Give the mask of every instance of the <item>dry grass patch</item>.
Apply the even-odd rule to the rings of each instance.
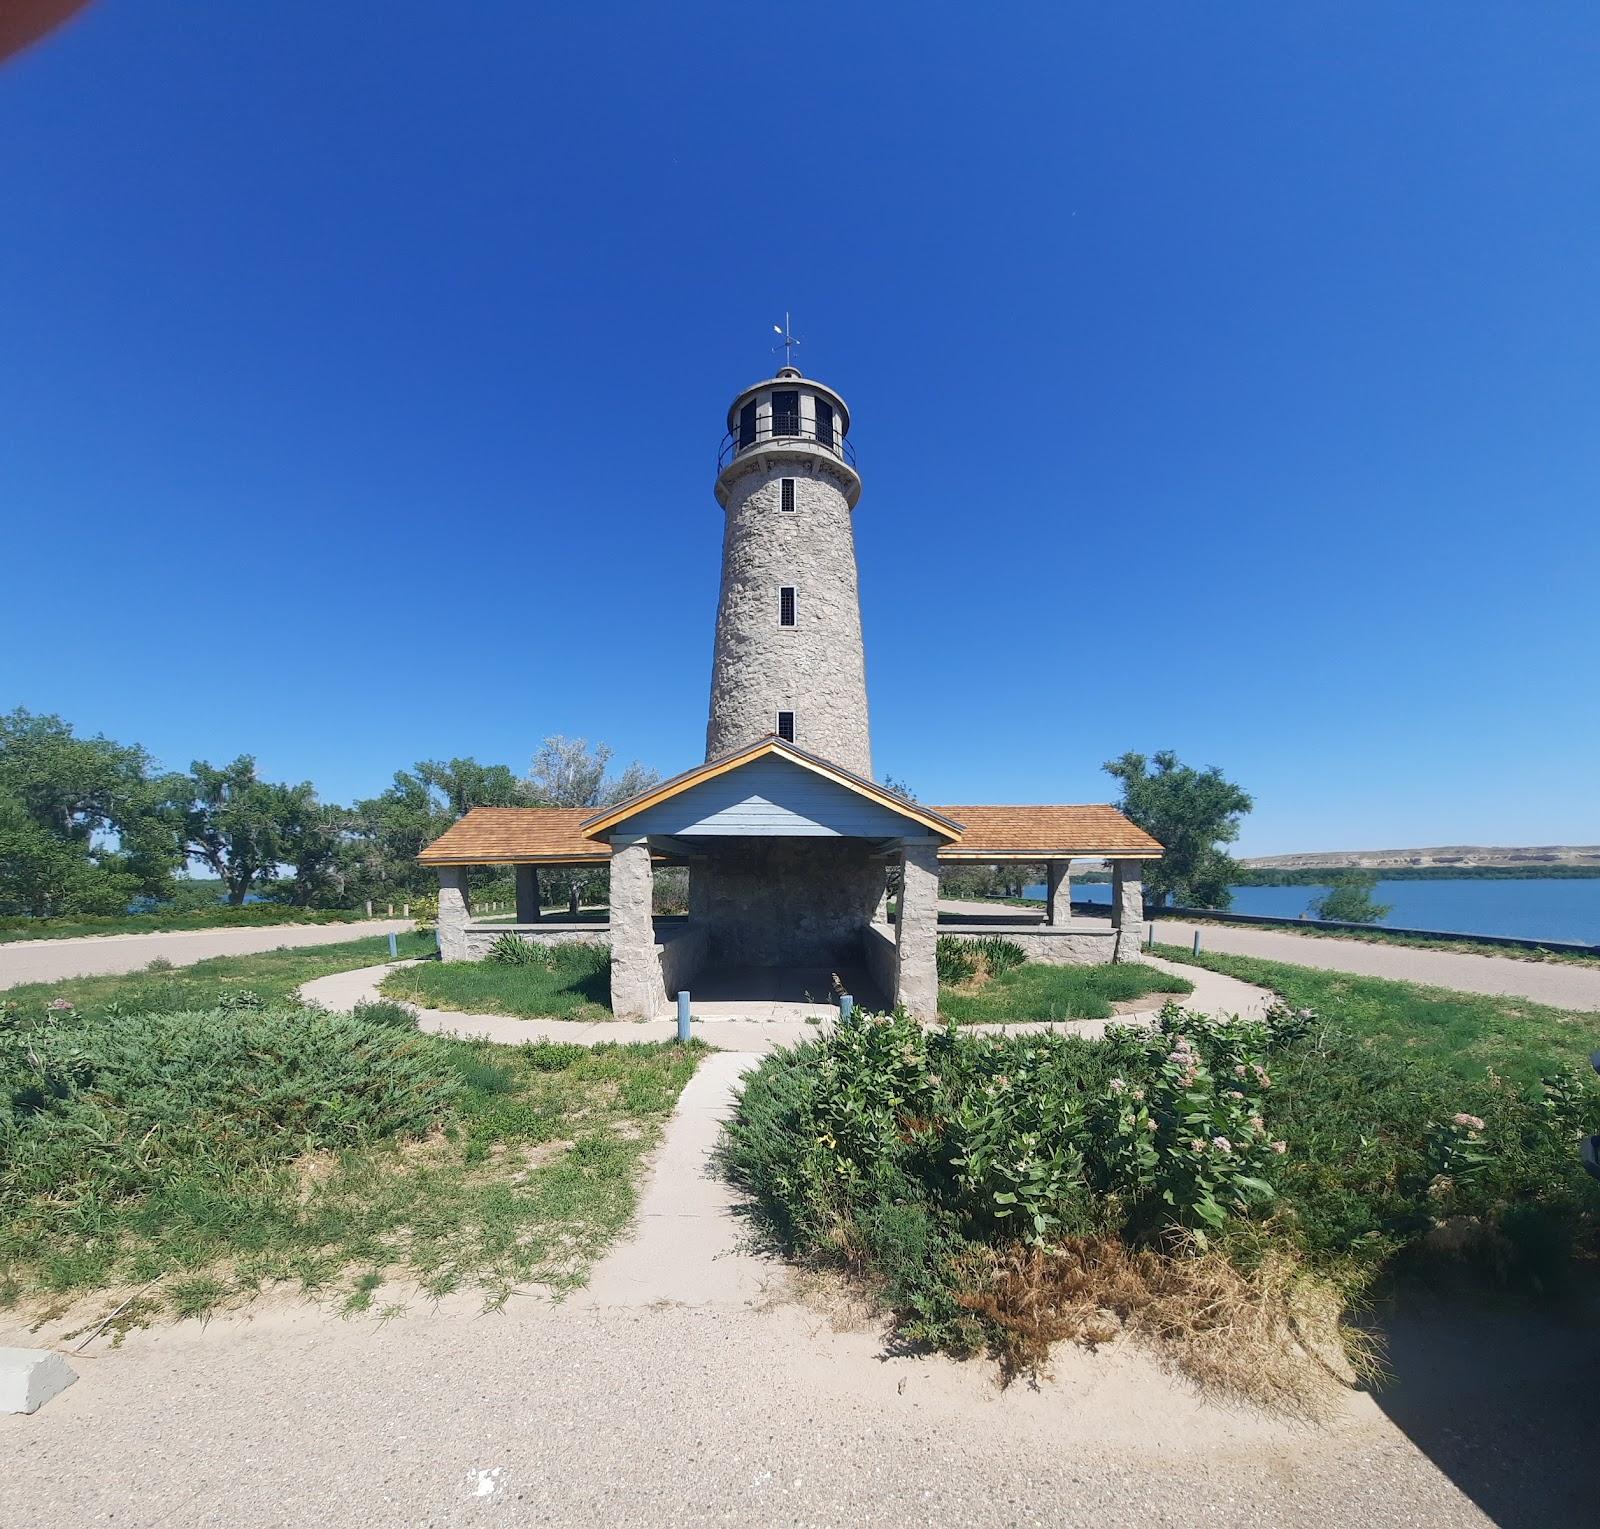
[[[1284,1254],[1269,1255],[1248,1273],[1217,1251],[1173,1253],[1131,1247],[1113,1236],[1082,1237],[1052,1248],[1015,1244],[996,1253],[984,1284],[958,1298],[963,1306],[984,1318],[1007,1380],[1044,1370],[1053,1344],[1069,1340],[1092,1348],[1126,1335],[1152,1341],[1165,1359],[1193,1382],[1312,1420],[1329,1416],[1339,1395],[1358,1381],[1372,1379],[1381,1369],[1376,1350],[1362,1332],[1343,1327],[1344,1301],[1335,1288]]]

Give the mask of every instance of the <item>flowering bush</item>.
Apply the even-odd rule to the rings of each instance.
[[[1543,1280],[1569,1248],[1598,1234],[1600,1199],[1575,1161],[1579,1124],[1595,1111],[1594,1086],[1578,1078],[1550,1081],[1536,1100],[1496,1078],[1472,1088],[1401,1053],[1374,1047],[1307,1011],[1276,1008],[1261,1019],[1217,1021],[1169,1005],[1153,1029],[1113,1028],[1100,1041],[1052,1034],[989,1036],[925,1029],[904,1015],[854,1015],[825,1038],[769,1058],[750,1077],[721,1149],[729,1175],[753,1194],[762,1221],[789,1250],[836,1256],[873,1272],[915,1337],[962,1347],[973,1343],[973,1289],[1017,1243],[1048,1256],[1108,1236],[1132,1248],[1237,1250],[1252,1268],[1270,1245],[1355,1289],[1401,1252],[1424,1249],[1432,1229],[1447,1221],[1482,1226],[1503,1269],[1520,1260]]]

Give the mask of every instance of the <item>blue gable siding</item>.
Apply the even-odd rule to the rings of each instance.
[[[822,837],[887,837],[926,833],[924,826],[790,761],[769,754],[691,788],[673,798],[643,810],[613,827],[616,834],[658,834],[733,837],[803,836]]]

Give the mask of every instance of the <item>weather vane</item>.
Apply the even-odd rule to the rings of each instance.
[[[774,333],[780,337],[780,343],[772,347],[775,353],[781,348],[784,353],[786,366],[793,366],[794,360],[793,351],[801,345],[801,340],[793,335],[790,314],[786,311],[783,326],[773,325]]]

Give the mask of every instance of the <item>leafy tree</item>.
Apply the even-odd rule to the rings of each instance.
[[[574,807],[598,807],[617,804],[645,791],[660,780],[659,773],[635,760],[616,776],[608,776],[607,769],[614,751],[602,742],[591,747],[585,738],[547,737],[533,757],[525,788],[528,800],[539,805]],[[567,892],[570,912],[576,914],[584,897],[595,897],[605,885],[605,874],[574,867],[541,872],[541,883],[545,889],[561,888]]]
[[[303,796],[315,797],[309,782],[298,787],[287,787],[260,780],[253,756],[242,755],[221,768],[195,760],[185,787],[184,818],[187,849],[223,881],[230,905],[242,905],[257,883],[274,875],[289,846],[285,828]]]
[[[289,868],[291,875],[279,879],[271,889],[272,897],[298,907],[342,906],[347,900],[349,860],[343,852],[354,818],[349,809],[319,802],[309,782],[299,786],[283,788],[278,851],[281,863]]]
[[[616,776],[608,776],[607,769],[615,751],[602,742],[591,747],[584,738],[569,739],[557,734],[546,738],[533,758],[524,788],[528,801],[541,805],[569,807],[602,807],[624,801],[649,789],[661,779],[656,771],[635,761]]]
[[[453,822],[475,806],[512,806],[524,804],[525,796],[523,785],[508,766],[500,765],[484,766],[469,758],[456,758],[447,762],[423,761],[416,766],[416,775],[433,796],[441,799]]]
[[[50,832],[38,824],[20,801],[8,794],[0,794],[0,913],[45,917],[66,914],[121,914],[141,891],[139,877],[92,857],[84,843]]]
[[[379,797],[358,801],[350,813],[348,833],[341,850],[346,895],[351,898],[426,892],[432,887],[433,873],[415,864],[417,854],[474,806],[508,806],[527,802],[526,786],[506,765],[485,766],[468,757],[447,761],[420,761],[410,771],[397,771],[390,786]]]
[[[893,776],[885,776],[882,783],[884,789],[910,802],[915,802],[919,800],[914,792],[907,783]]]
[[[1219,847],[1238,838],[1239,821],[1253,806],[1252,798],[1213,767],[1200,771],[1181,763],[1172,751],[1160,751],[1150,758],[1131,751],[1102,767],[1122,784],[1121,811],[1165,846],[1162,859],[1145,870],[1145,894],[1159,904],[1171,899],[1190,906],[1224,909],[1231,900],[1229,886],[1236,869],[1234,861]]]
[[[1329,892],[1311,901],[1307,909],[1314,918],[1362,924],[1378,923],[1392,911],[1392,905],[1377,904],[1372,897],[1378,879],[1375,873],[1352,871],[1330,875]]]
[[[119,912],[137,895],[162,896],[182,858],[179,824],[166,799],[165,783],[153,776],[151,759],[142,748],[118,744],[104,737],[81,738],[58,716],[38,716],[20,708],[0,716],[0,797],[6,800],[0,867],[0,902],[9,911],[45,916],[64,913]]]

